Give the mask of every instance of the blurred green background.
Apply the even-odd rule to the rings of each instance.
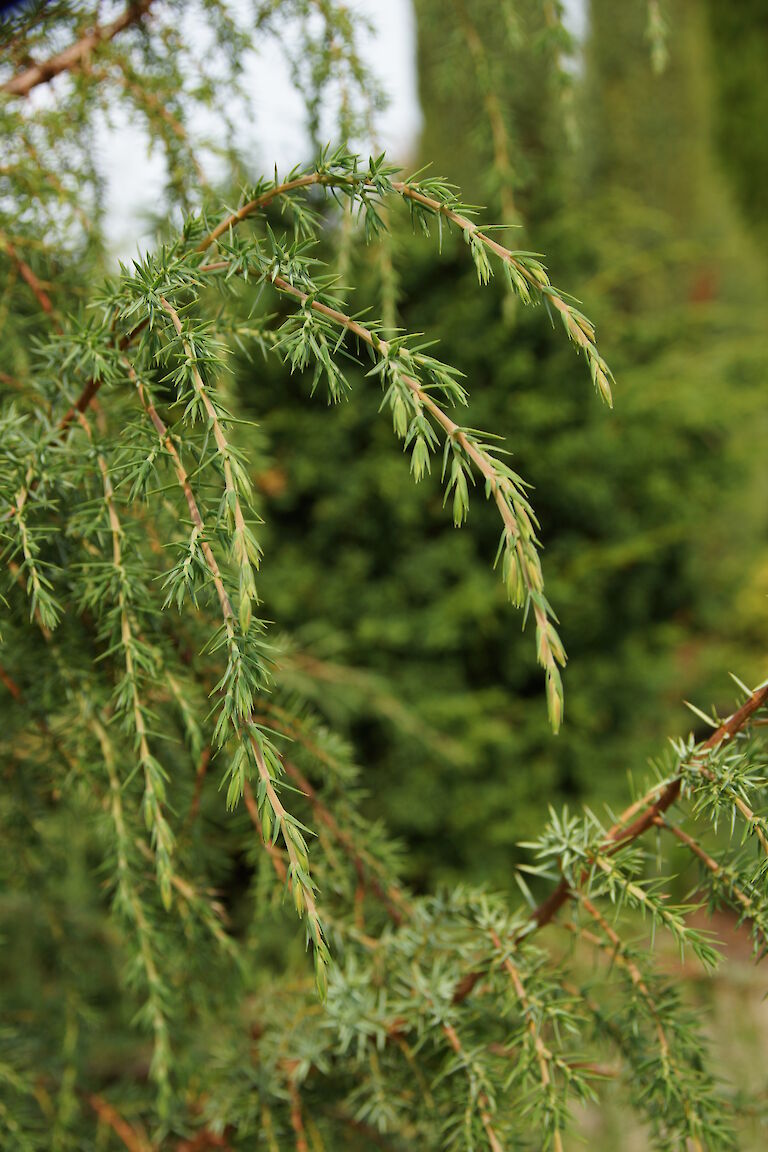
[[[446,20],[443,0],[416,0],[419,82],[424,121],[419,160],[458,184],[489,220],[514,220],[506,244],[545,253],[553,281],[581,298],[618,380],[613,413],[596,400],[583,364],[541,310],[511,306],[500,284],[480,291],[462,240],[415,237],[406,218],[392,218],[400,323],[440,339],[437,354],[466,372],[472,425],[502,432],[516,468],[532,482],[543,542],[545,578],[568,652],[565,726],[556,738],[548,728],[533,648],[491,568],[498,535],[492,510],[475,501],[466,528],[453,529],[436,474],[416,488],[379,407],[378,384],[354,372],[352,398],[331,411],[310,397],[310,381],[258,362],[237,364],[236,386],[262,432],[269,461],[260,473],[267,558],[260,583],[268,614],[316,661],[318,704],[351,735],[365,767],[370,806],[412,847],[410,880],[420,889],[441,880],[480,880],[498,888],[510,885],[519,841],[542,823],[548,802],[620,803],[627,793],[627,771],[640,773],[671,737],[699,726],[682,701],[728,709],[734,694],[728,671],[751,683],[764,678],[768,620],[766,325],[768,99],[768,3],[676,0],[661,9],[669,27],[662,43],[650,43],[646,3],[591,0],[584,43],[577,52],[547,25],[546,7],[516,1],[505,24],[498,0],[463,0]],[[374,257],[357,242],[346,255],[364,286]],[[354,307],[375,303],[373,288],[355,293]]]

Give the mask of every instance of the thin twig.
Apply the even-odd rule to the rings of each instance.
[[[481,1120],[492,1152],[504,1152],[503,1146],[500,1141],[493,1126],[490,1110],[490,1103],[485,1093],[480,1093],[477,1099]],[[450,1023],[443,1023],[442,1029],[456,1055],[464,1062],[466,1067],[468,1064],[468,1059],[455,1028]]]
[[[295,1144],[296,1152],[309,1152],[304,1126],[299,1090],[294,1078],[289,1076],[287,1081],[290,1100],[290,1121],[295,1137]]]
[[[553,1077],[550,1070],[551,1055],[543,1041],[532,1012],[532,1007],[519,970],[504,947],[500,938],[494,929],[489,934],[498,952],[503,954],[503,964],[509,976],[523,1011],[527,1029],[534,1047],[542,1088],[545,1096],[554,1093]],[[553,1152],[563,1152],[563,1147],[560,1129],[556,1127],[553,1132]]]
[[[121,1115],[117,1110],[102,1097],[96,1094],[91,1094],[86,1097],[89,1105],[103,1123],[107,1125],[118,1137],[130,1152],[152,1152],[152,1147]]]
[[[655,824],[658,817],[674,804],[679,797],[682,785],[682,777],[678,775],[649,801],[643,801],[640,813],[630,825],[624,825],[621,820],[610,829],[600,850],[612,854],[634,841]],[[747,725],[750,719],[768,700],[768,682],[754,692],[744,704],[735,712],[706,740],[696,747],[695,755],[702,756],[735,736]],[[530,924],[536,929],[543,927],[553,919],[569,898],[572,888],[564,877],[547,898],[531,913]],[[585,868],[582,875],[585,880],[589,872]]]
[[[285,860],[285,855],[270,838],[269,842],[265,837],[262,822],[259,814],[258,807],[249,782],[246,781],[244,787],[244,801],[250,818],[259,835],[262,843],[269,856],[276,874],[283,884],[287,883],[288,869]]]
[[[49,316],[53,316],[55,312],[53,304],[42,284],[28,263],[21,257],[13,243],[5,236],[0,233],[0,247],[4,248],[10,257],[15,263],[21,275],[33,293],[41,309]]]

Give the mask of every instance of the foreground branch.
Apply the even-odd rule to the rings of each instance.
[[[628,826],[623,817],[610,829],[600,851],[611,855],[634,841],[657,823],[659,819],[679,798],[682,786],[682,778],[679,774],[660,791],[655,789],[650,800],[642,799],[639,814]],[[745,703],[702,743],[696,749],[695,758],[702,757],[743,730],[751,718],[768,700],[768,682],[754,692]],[[551,922],[570,897],[571,891],[569,883],[563,878],[547,899],[533,911],[527,931],[538,929]],[[633,815],[638,806],[634,805],[627,811]],[[586,880],[588,873],[585,869],[581,877]]]

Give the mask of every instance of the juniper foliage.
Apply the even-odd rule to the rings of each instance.
[[[487,499],[500,518],[496,566],[513,606],[531,629],[553,730],[563,722],[565,654],[544,588],[538,526],[528,483],[512,468],[498,433],[473,428],[461,368],[440,361],[427,337],[393,325],[387,222],[399,210],[438,244],[449,230],[462,238],[481,287],[500,276],[513,297],[563,328],[601,400],[610,403],[612,375],[577,304],[554,286],[540,255],[513,249],[447,181],[360,156],[353,148],[375,111],[349,11],[334,0],[271,0],[253,5],[246,30],[225,4],[203,0],[195,13],[211,42],[202,65],[178,30],[183,5],[145,1],[108,11],[70,2],[26,5],[3,19],[0,235],[4,348],[0,501],[5,578],[0,672],[3,688],[3,1008],[0,1121],[6,1148],[486,1148],[565,1147],[578,1104],[600,1101],[606,1058],[659,1148],[731,1147],[739,1114],[677,985],[654,961],[653,936],[664,935],[709,971],[720,961],[714,939],[690,923],[696,905],[731,906],[751,928],[757,956],[765,952],[768,827],[764,813],[766,758],[758,727],[768,688],[746,689],[731,717],[710,717],[711,736],[677,743],[623,814],[553,812],[519,876],[521,904],[468,888],[417,896],[400,881],[400,849],[365,811],[362,769],[295,674],[297,651],[268,624],[258,591],[261,519],[252,477],[259,463],[260,433],[239,415],[227,379],[233,349],[255,350],[308,377],[319,401],[354,404],[348,364],[362,364],[417,483],[434,469],[457,527],[466,522],[470,500]],[[203,186],[205,148],[191,129],[203,108],[215,107],[220,131],[211,145],[237,167],[232,110],[247,50],[298,28],[294,73],[315,136],[330,103],[349,142],[292,171],[248,183],[231,207]],[[154,250],[107,276],[101,221],[102,188],[92,140],[99,115],[116,100],[140,113],[168,162],[167,208],[182,220]],[[379,300],[350,311],[347,286],[321,254],[359,239],[382,250]],[[681,902],[670,895],[677,844],[701,867],[697,895]],[[238,303],[255,286],[269,305],[242,323]],[[557,31],[560,6],[545,4]],[[657,862],[648,832],[663,845]]]

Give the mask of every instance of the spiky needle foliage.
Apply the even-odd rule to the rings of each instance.
[[[501,527],[496,563],[513,604],[532,620],[553,729],[563,722],[563,650],[543,584],[536,513],[496,434],[472,427],[461,369],[441,362],[423,336],[393,329],[386,293],[392,265],[381,262],[385,323],[372,308],[354,309],[323,256],[335,235],[386,245],[385,213],[406,209],[416,227],[438,240],[447,228],[462,234],[481,285],[500,274],[523,304],[541,304],[583,357],[598,395],[610,404],[612,379],[588,320],[552,282],[539,256],[507,247],[448,182],[337,148],[310,165],[248,185],[232,209],[201,188],[203,144],[189,131],[199,107],[216,106],[220,131],[210,147],[237,161],[220,94],[236,92],[244,55],[260,38],[300,28],[302,49],[294,70],[317,131],[326,91],[341,92],[342,125],[353,138],[374,111],[350,13],[334,0],[272,0],[252,5],[247,33],[225,4],[204,0],[196,12],[210,44],[202,68],[178,30],[183,5],[142,0],[114,10],[74,3],[24,5],[2,21],[0,255],[4,354],[0,502],[5,579],[3,608],[3,997],[6,1021],[0,1034],[0,1124],[5,1148],[487,1148],[564,1147],[573,1102],[598,1100],[606,1050],[613,1050],[626,1093],[660,1148],[729,1147],[737,1117],[675,982],[656,969],[651,940],[663,933],[709,969],[719,961],[714,941],[689,923],[695,902],[733,906],[763,955],[768,927],[765,756],[754,727],[768,688],[751,691],[705,742],[676,745],[648,790],[617,818],[556,813],[532,847],[534,884],[553,886],[537,905],[522,875],[523,906],[511,910],[502,898],[468,890],[416,897],[398,881],[398,850],[366,815],[354,754],[284,680],[292,649],[271,637],[258,594],[260,516],[253,486],[259,437],[238,415],[227,392],[227,355],[235,342],[278,357],[333,405],[349,398],[348,362],[365,363],[418,483],[435,466],[457,527],[467,520],[473,487],[497,507]],[[91,145],[96,118],[116,100],[140,113],[168,159],[168,207],[184,210],[180,229],[116,276],[104,277],[100,180]],[[694,902],[670,899],[670,858],[655,868],[641,838],[652,829],[690,854],[702,871]],[[269,297],[275,315],[243,326],[226,319],[249,283]],[[302,921],[311,963],[296,946],[284,892]],[[642,916],[651,937],[628,938]]]

